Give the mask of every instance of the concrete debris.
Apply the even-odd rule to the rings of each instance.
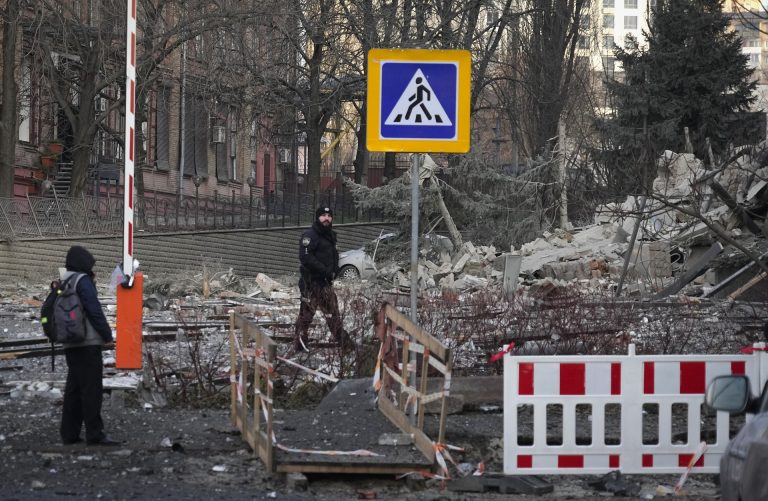
[[[646,296],[676,289],[684,294],[699,295],[738,269],[723,259],[702,267],[696,257],[711,248],[713,242],[721,239],[712,227],[721,228],[730,238],[740,240],[758,255],[768,250],[768,243],[744,241],[755,236],[761,237],[766,223],[752,220],[768,211],[767,181],[768,166],[759,165],[762,157],[744,149],[743,154],[719,172],[713,171],[692,154],[665,151],[657,161],[657,176],[653,182],[654,192],[663,194],[664,204],[659,198],[628,196],[625,201],[601,205],[594,212],[594,224],[566,230],[557,228],[545,231],[537,238],[510,252],[521,257],[517,286],[534,287],[537,294],[548,294],[552,289],[577,284],[588,289],[612,292],[623,282],[621,294]],[[434,288],[443,293],[467,292],[501,285],[504,275],[504,262],[518,262],[505,259],[505,252],[467,240],[455,249],[448,238],[430,235],[423,239],[419,263],[419,284],[421,290]],[[410,288],[409,262],[383,264],[376,275],[380,283],[404,291]]]

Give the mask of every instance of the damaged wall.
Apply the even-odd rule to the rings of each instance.
[[[288,227],[241,230],[230,230],[164,234],[135,234],[135,257],[140,263],[140,270],[149,275],[159,275],[179,273],[202,268],[203,263],[212,268],[232,268],[235,273],[244,276],[256,276],[259,272],[275,275],[298,273],[298,240],[305,227]],[[21,280],[36,283],[46,282],[57,275],[57,267],[63,266],[66,253],[71,245],[79,244],[89,249],[97,259],[96,271],[99,280],[107,280],[116,264],[122,260],[122,237],[101,237],[19,240],[11,242],[0,242],[0,279],[4,282]],[[392,231],[394,227],[380,224],[350,224],[334,226],[338,234],[338,246],[341,251],[357,248],[379,236],[381,230]]]

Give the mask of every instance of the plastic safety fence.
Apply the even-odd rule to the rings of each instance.
[[[629,474],[684,473],[693,460],[692,473],[718,473],[720,459],[728,442],[731,418],[727,413],[708,411],[704,404],[704,394],[710,381],[720,375],[743,374],[750,378],[753,394],[758,394],[768,378],[768,356],[761,345],[750,354],[718,355],[636,355],[634,345],[630,345],[627,356],[516,356],[510,353],[504,354],[504,474],[601,474],[614,470]]]

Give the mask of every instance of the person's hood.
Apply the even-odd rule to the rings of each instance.
[[[72,246],[67,253],[65,265],[67,270],[84,273],[91,273],[96,260],[92,254],[88,250],[81,246]]]

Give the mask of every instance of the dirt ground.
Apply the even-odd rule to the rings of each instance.
[[[232,500],[278,499],[293,500],[339,500],[371,498],[393,500],[567,499],[586,500],[613,497],[613,493],[601,492],[587,483],[597,477],[565,476],[544,478],[555,487],[552,493],[538,496],[507,495],[496,492],[478,493],[452,492],[443,482],[412,477],[398,479],[391,475],[367,476],[309,475],[307,487],[294,486],[284,475],[268,472],[231,423],[226,401],[203,408],[150,405],[134,391],[106,392],[103,413],[108,435],[125,443],[116,447],[61,445],[58,432],[66,367],[61,355],[52,373],[49,358],[0,359],[0,500],[100,499],[107,500],[151,499],[190,500],[218,498]],[[448,416],[445,442],[465,449],[463,453],[454,453],[455,462],[475,466],[483,460],[487,472],[502,472],[502,412],[498,409],[490,412],[466,412]],[[24,304],[24,290],[0,301],[0,342],[40,336],[40,327],[34,321],[37,305]],[[321,441],[323,433],[342,433],[315,421],[311,414],[323,417],[323,401],[316,408],[301,408],[301,420],[277,414],[275,418],[278,437],[290,446],[305,446],[315,434]],[[639,493],[625,499],[653,499],[658,485],[672,487],[678,476],[629,476],[624,480],[639,488]],[[713,475],[691,475],[685,487],[689,499],[719,500]],[[374,445],[380,433],[393,430],[366,429],[367,440]],[[108,376],[117,372],[109,364],[115,352],[105,352]],[[367,417],[379,412],[368,404]],[[104,305],[111,315],[114,311],[113,304]],[[175,343],[167,343],[167,349],[175,349]]]
[[[37,382],[0,396],[0,473],[4,480],[2,500],[87,499],[121,500],[136,499],[205,499],[213,497],[230,499],[343,500],[360,498],[362,492],[373,492],[377,499],[442,500],[485,499],[603,499],[606,495],[586,485],[596,477],[546,477],[554,486],[554,493],[538,496],[517,496],[495,493],[464,493],[450,491],[438,481],[417,479],[396,479],[392,476],[368,476],[310,475],[307,489],[295,488],[287,483],[284,475],[268,473],[231,424],[227,409],[150,408],[123,391],[106,395],[103,413],[109,433],[114,438],[125,441],[121,447],[100,447],[81,444],[62,446],[57,433],[62,398],[45,383]],[[450,416],[446,440],[467,450],[454,459],[474,464],[482,458],[490,471],[501,471],[500,435],[502,415],[498,413],[464,413]],[[718,499],[712,475],[695,475],[687,481],[686,488],[691,499]],[[641,494],[630,499],[648,499],[658,485],[672,486],[678,478],[671,476],[645,477],[629,476],[626,480],[641,487]],[[45,375],[46,358],[24,363],[24,368],[0,372],[6,387],[14,380],[32,381],[35,369]],[[284,437],[290,428],[282,421],[277,433]],[[56,374],[63,376],[63,368],[57,367]]]

